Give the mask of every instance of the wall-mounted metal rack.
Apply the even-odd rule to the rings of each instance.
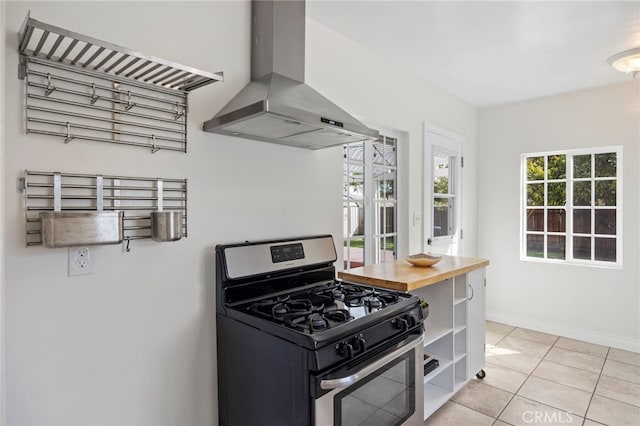
[[[187,152],[187,94],[178,92],[169,93],[154,91],[113,80],[107,76],[87,72],[79,73],[72,67],[60,64],[49,64],[37,58],[27,57],[25,102],[26,114],[26,132],[61,137],[66,144],[78,140],[87,140],[145,147],[152,151],[165,150]]]
[[[182,236],[187,236],[187,179],[181,179],[98,175],[68,173],[25,171],[20,185],[24,191],[26,224],[26,246],[43,245],[41,212],[123,212],[123,238],[128,241],[138,239],[151,238],[150,214],[154,211],[180,211],[182,219],[181,226]]]
[[[27,80],[25,93],[26,101],[27,132],[61,137],[67,143],[76,140],[88,140],[146,147],[155,152],[161,149],[186,152],[187,132],[188,92],[223,79],[223,73],[210,73],[138,52],[32,19],[28,14],[19,33],[19,49],[20,57],[19,78]]]

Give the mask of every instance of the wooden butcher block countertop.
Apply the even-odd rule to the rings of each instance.
[[[354,268],[348,271],[338,271],[338,277],[345,281],[358,283],[407,292],[442,281],[449,278],[489,265],[489,261],[485,259],[472,258],[455,256],[442,256],[441,260],[435,265],[428,267],[413,266],[403,259],[394,261]]]

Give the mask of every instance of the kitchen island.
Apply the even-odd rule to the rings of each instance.
[[[424,376],[424,415],[426,419],[457,392],[476,374],[479,378],[484,378],[485,342],[485,269],[489,264],[489,260],[455,256],[442,256],[441,260],[435,265],[428,267],[413,266],[404,260],[360,267],[345,271],[338,272],[338,277],[344,281],[370,285],[384,288],[409,292],[418,296],[429,304],[429,313],[425,321],[425,360],[429,355],[438,360],[439,366]]]

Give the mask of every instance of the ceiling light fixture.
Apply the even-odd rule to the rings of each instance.
[[[617,54],[613,56],[608,59],[608,63],[614,68],[619,71],[626,73],[632,73],[634,79],[640,70],[640,48],[635,48]]]

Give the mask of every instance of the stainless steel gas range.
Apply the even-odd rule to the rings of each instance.
[[[220,425],[319,425],[364,425],[373,423],[382,425],[423,424],[423,315],[418,298],[408,294],[336,281],[334,263],[337,257],[332,236],[325,235],[299,238],[221,245],[216,246],[217,365]]]

